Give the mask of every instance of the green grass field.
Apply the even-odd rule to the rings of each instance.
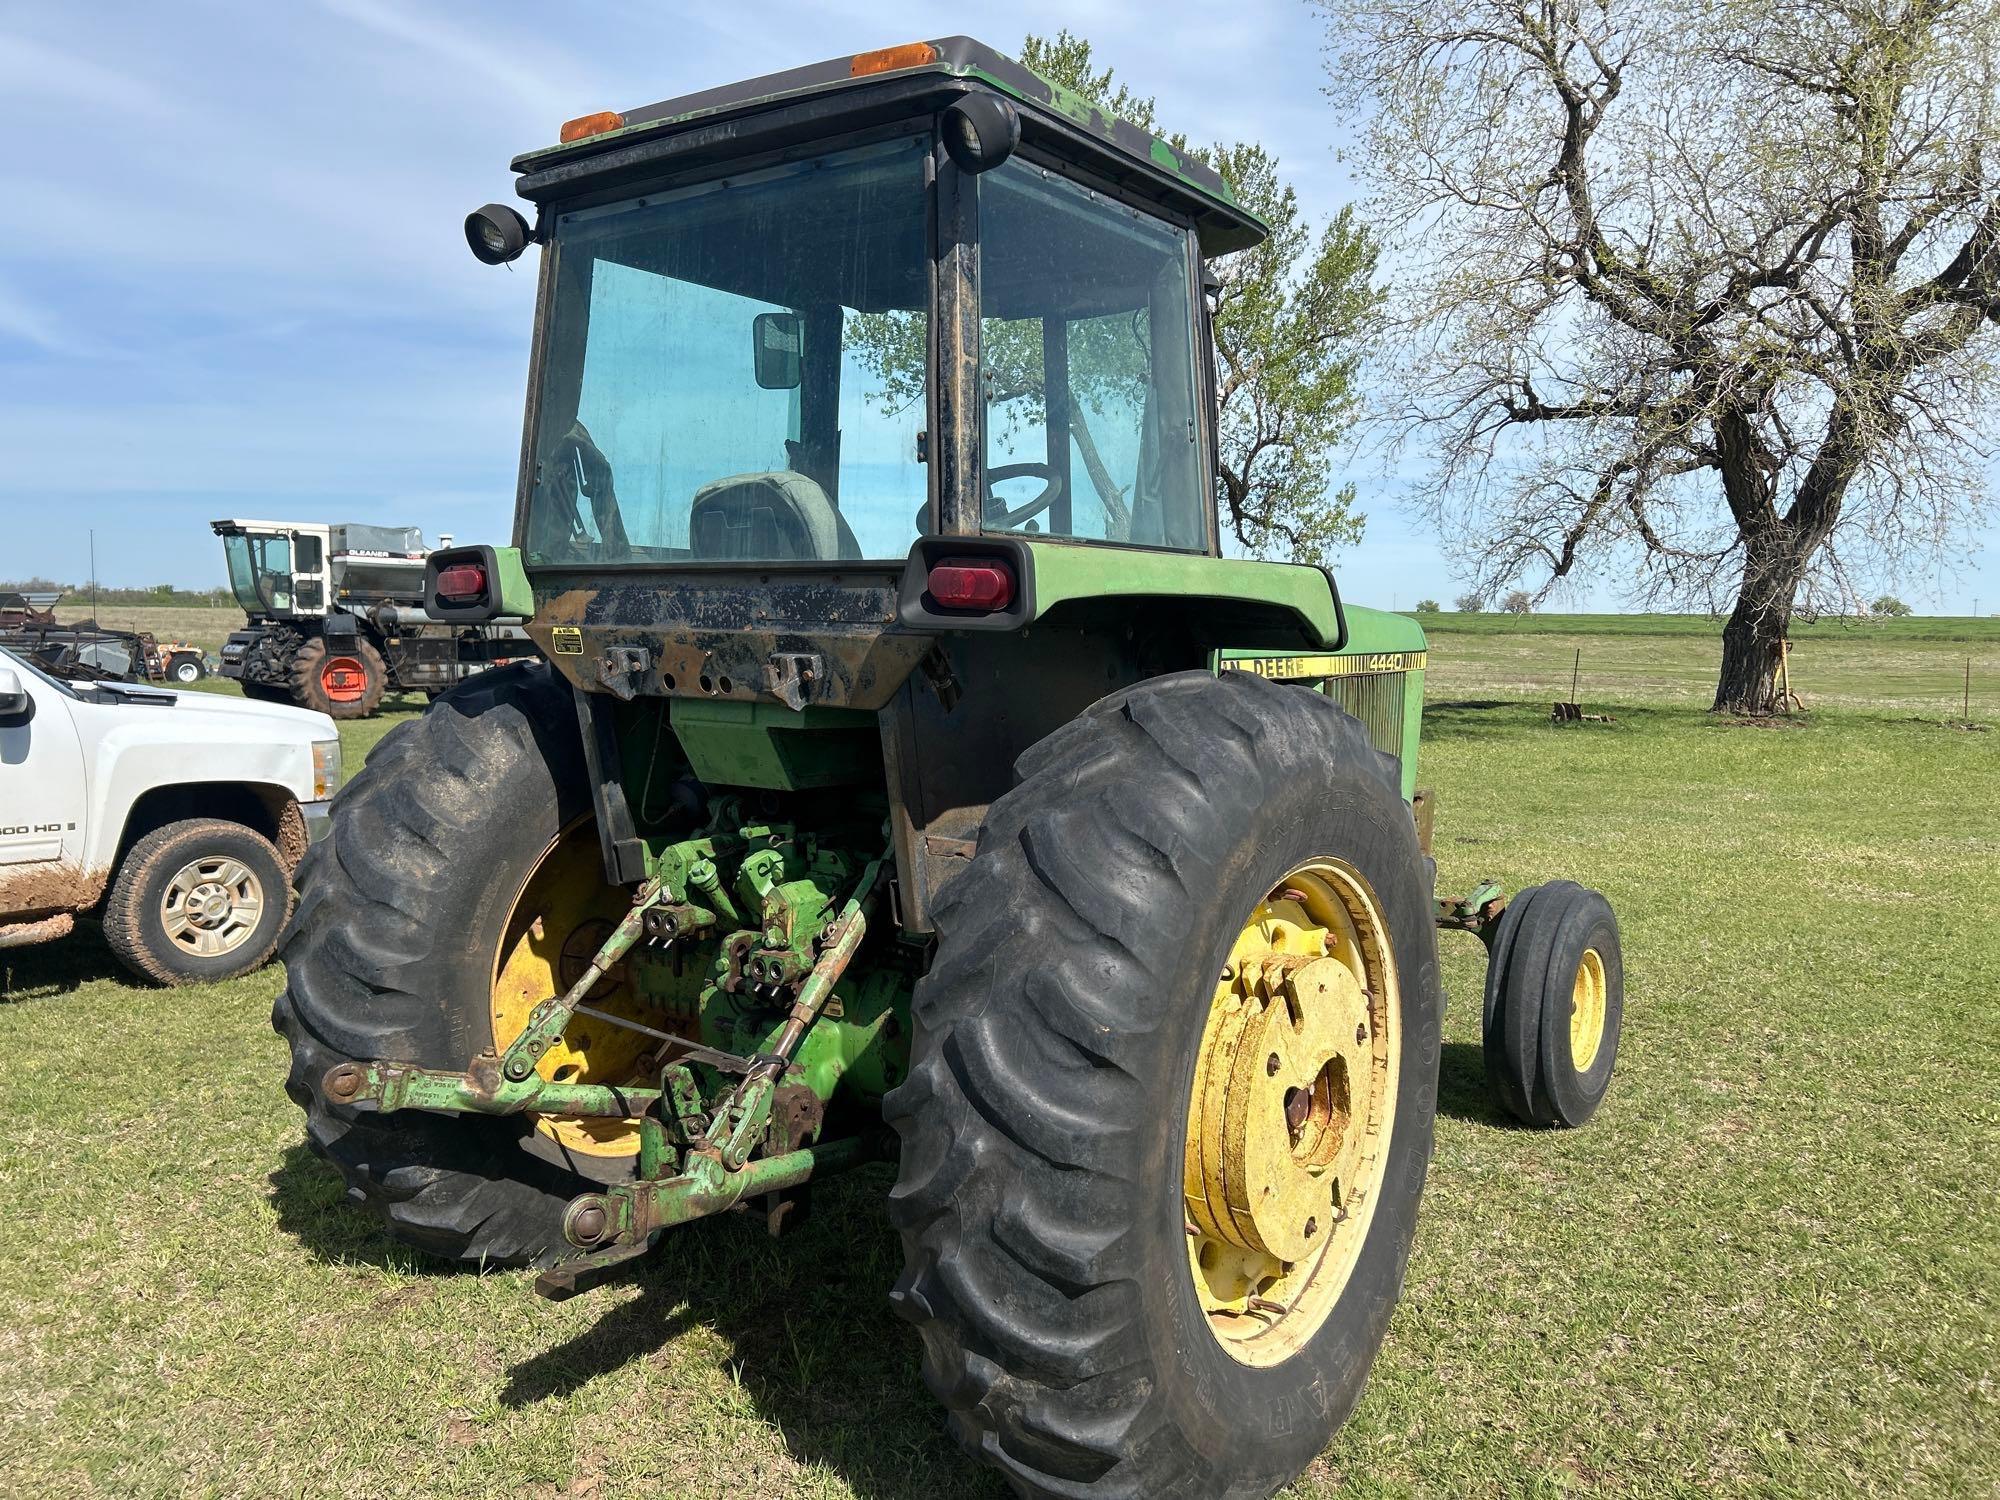
[[[2000,1226],[1992,1177],[2000,1146],[2000,957],[1991,890],[2000,865],[2000,732],[1960,728],[1940,688],[1974,658],[1974,719],[2000,721],[2000,636],[1924,642],[1895,629],[1807,642],[1799,666],[1814,711],[1803,723],[1736,727],[1702,715],[1716,644],[1707,633],[1449,627],[1435,631],[1422,779],[1441,793],[1436,847],[1444,886],[1570,876],[1604,889],[1621,911],[1629,986],[1624,1048],[1606,1109],[1586,1130],[1561,1136],[1510,1128],[1486,1101],[1478,1063],[1479,945],[1444,937],[1449,996],[1437,1153],[1406,1295],[1360,1411],[1291,1496],[2000,1494]],[[959,1458],[917,1376],[917,1345],[882,1300],[899,1258],[881,1211],[886,1167],[831,1183],[806,1229],[780,1246],[738,1220],[677,1230],[637,1275],[565,1305],[536,1301],[521,1273],[444,1274],[399,1250],[343,1203],[339,1181],[305,1151],[267,1015],[277,975],[167,994],[126,985],[94,938],[57,947],[0,954],[0,1183],[11,1209],[1,1222],[0,1487],[10,1494],[425,1495],[999,1497],[1001,1486]],[[1554,728],[1547,703],[1567,695],[1572,641],[1585,647],[1585,702],[1616,722]],[[356,758],[383,723],[348,729]]]

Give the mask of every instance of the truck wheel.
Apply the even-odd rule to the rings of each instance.
[[[359,637],[334,645],[321,636],[304,642],[292,663],[293,702],[324,713],[338,720],[365,718],[377,709],[387,688],[387,671],[381,655],[371,643]]]
[[[1399,1294],[1432,1145],[1440,1017],[1435,935],[1422,855],[1394,760],[1373,750],[1361,725],[1316,693],[1232,673],[1167,676],[1113,695],[1024,754],[1017,786],[991,808],[971,864],[941,894],[936,959],[915,993],[912,1076],[886,1102],[903,1147],[891,1208],[906,1254],[893,1302],[923,1335],[925,1376],[960,1442],[1030,1496],[1264,1496],[1303,1470],[1355,1406]]]
[[[201,680],[207,675],[205,664],[200,656],[189,652],[175,654],[169,657],[165,669],[165,676],[169,681],[183,685],[192,684]]]
[[[240,824],[218,819],[189,819],[168,824],[141,837],[126,854],[112,883],[101,924],[108,944],[124,965],[139,977],[164,985],[225,980],[253,971],[269,960],[292,909],[293,893],[277,851],[262,836]]]
[[[353,1198],[377,1212],[397,1239],[441,1257],[483,1264],[550,1264],[570,1252],[560,1230],[562,1212],[591,1183],[558,1165],[565,1143],[534,1120],[357,1111],[327,1101],[321,1085],[329,1068],[352,1059],[384,1059],[459,1070],[484,1048],[512,1040],[533,1004],[563,986],[552,983],[578,932],[598,918],[590,903],[608,901],[614,921],[630,901],[603,883],[571,691],[544,666],[483,674],[386,736],[332,808],[332,828],[301,864],[299,910],[283,949],[288,983],[276,1003],[272,1024],[291,1046],[288,1094],[306,1113],[309,1145],[342,1172]],[[572,1054],[567,1039],[544,1058],[544,1072],[567,1066],[588,1080],[609,1061]],[[603,1145],[602,1177],[630,1167],[616,1140]],[[503,988],[535,994],[518,1008],[499,1004]]]
[[[1519,892],[1504,912],[1489,959],[1482,1038],[1487,1072],[1495,1097],[1507,1111],[1526,1124],[1580,1126],[1594,1114],[1608,1091],[1622,1024],[1622,956],[1616,917],[1604,895],[1567,880]]]

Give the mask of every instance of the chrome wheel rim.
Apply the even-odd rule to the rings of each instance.
[[[266,899],[261,881],[242,861],[226,856],[207,856],[186,864],[171,878],[162,896],[159,914],[163,932],[170,943],[187,955],[209,959],[229,954],[247,942],[260,923]]]

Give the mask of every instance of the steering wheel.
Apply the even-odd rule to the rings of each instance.
[[[990,529],[1011,529],[1049,509],[1063,494],[1062,479],[1053,466],[1046,463],[1022,462],[990,468],[985,471],[986,496],[983,511],[983,523]],[[995,486],[1015,479],[1031,477],[1042,479],[1046,485],[1042,493],[1010,510],[1005,502],[993,493]]]

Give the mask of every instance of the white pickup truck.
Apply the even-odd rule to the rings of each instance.
[[[64,683],[0,649],[0,949],[67,935],[79,915],[98,915],[109,946],[134,974],[162,985],[215,980],[246,973],[269,959],[292,909],[291,872],[325,822],[325,809],[342,776],[336,725],[322,713],[202,693],[111,683]]]

